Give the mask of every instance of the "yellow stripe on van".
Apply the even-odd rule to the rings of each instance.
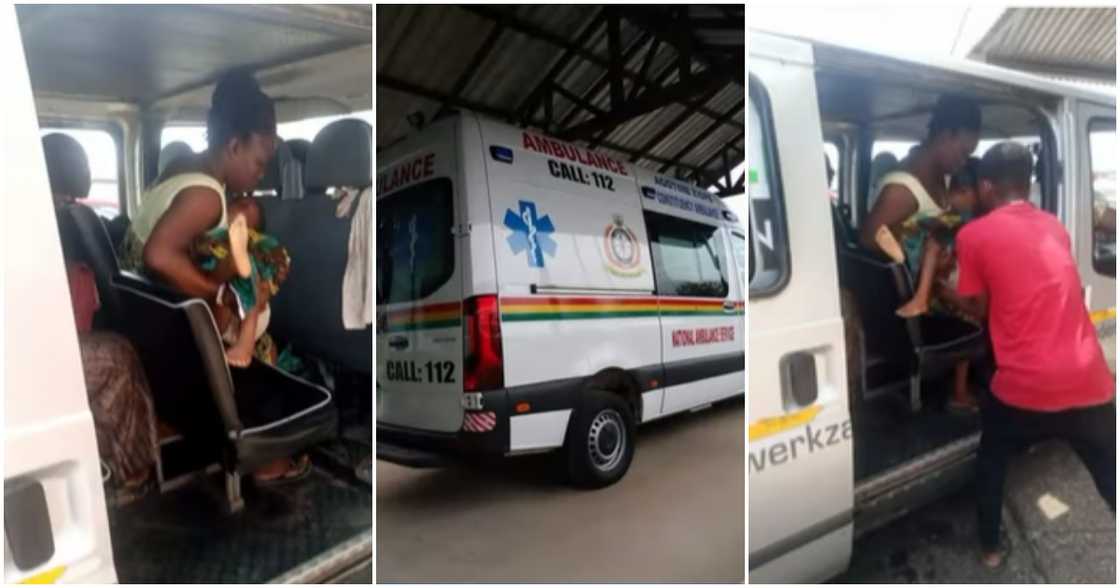
[[[1095,325],[1110,319],[1115,319],[1117,315],[1117,311],[1116,307],[1110,307],[1112,308],[1103,309],[1090,312],[1090,319]]]
[[[53,584],[59,579],[66,570],[66,566],[59,566],[27,578],[19,582],[21,584]]]
[[[817,416],[821,409],[821,405],[814,405],[799,411],[778,417],[764,418],[749,425],[749,440],[753,441],[777,434],[790,429],[810,422]]]

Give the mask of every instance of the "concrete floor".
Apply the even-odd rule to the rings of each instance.
[[[414,470],[382,462],[377,463],[376,557],[378,582],[703,582],[742,583],[745,569],[744,450],[744,403],[740,398],[697,413],[671,417],[640,428],[635,459],[623,481],[598,491],[580,491],[556,482],[551,456],[522,457],[484,466],[460,466],[439,470]]]
[[[850,568],[837,582],[864,583],[1045,583],[1068,584],[1081,583],[1114,584],[1116,580],[1116,518],[1097,491],[1089,475],[1074,452],[1062,442],[1040,444],[1013,461],[1008,473],[1004,506],[1003,529],[1012,550],[1003,569],[988,571],[978,561],[974,492],[971,486],[871,533],[856,542]],[[1047,510],[1046,503],[1054,504],[1053,498],[1066,507]]]

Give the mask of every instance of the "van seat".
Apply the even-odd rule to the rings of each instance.
[[[136,274],[123,273],[114,284],[128,312],[121,327],[137,349],[150,383],[157,415],[182,434],[193,450],[221,463],[226,474],[227,497],[231,512],[242,508],[240,476],[274,460],[297,454],[316,444],[335,438],[337,430],[337,413],[330,391],[255,361],[249,369],[231,370],[226,363],[224,351],[211,311],[203,301],[174,294]]]
[[[263,191],[274,190],[278,197],[286,199],[299,199],[303,197],[304,188],[303,181],[303,165],[292,154],[287,142],[279,141],[274,156],[270,159],[263,178],[258,184],[257,191]]]
[[[271,303],[270,332],[291,343],[300,351],[360,373],[372,374],[372,329],[346,330],[342,322],[342,283],[348,256],[348,247],[353,209],[343,219],[336,216],[337,202],[326,195],[327,188],[344,186],[362,189],[372,186],[372,130],[368,124],[358,119],[343,119],[329,124],[319,132],[311,148],[305,173],[306,194],[301,200],[265,199],[260,200],[265,220],[265,231],[275,236],[291,255],[291,269],[288,277]]]
[[[895,314],[896,309],[913,296],[913,284],[908,269],[903,265],[883,260],[860,248],[839,248],[839,272],[841,286],[853,291],[863,322],[866,357],[883,357],[887,363],[901,367],[909,376],[910,410],[917,412],[921,407],[921,381],[926,378],[938,377],[951,371],[958,360],[982,360],[987,354],[987,339],[983,329],[951,317],[932,315],[903,319]],[[868,388],[874,386],[869,377]]]
[[[104,223],[91,208],[80,203],[57,210],[56,216],[66,259],[85,263],[93,272],[100,300],[101,306],[95,318],[95,328],[117,330],[123,319],[125,312],[122,301],[112,285],[114,278],[119,272],[118,263],[114,248]]]

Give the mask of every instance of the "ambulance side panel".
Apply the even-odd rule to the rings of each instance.
[[[570,415],[587,378],[611,369],[631,370],[650,375],[642,389],[654,405],[659,404],[649,380],[657,381],[661,362],[660,331],[647,236],[633,173],[628,165],[613,160],[604,166],[602,156],[526,131],[481,119],[483,146],[489,187],[494,257],[497,269],[506,387],[511,408],[527,402],[528,411],[510,413],[511,453],[562,446]],[[661,407],[645,406],[643,415]]]
[[[655,262],[658,266],[657,289],[660,310],[662,355],[664,359],[665,392],[661,415],[671,414],[730,397],[743,391],[745,336],[742,319],[742,300],[734,287],[733,259],[729,249],[731,235],[726,231],[725,207],[718,197],[696,186],[642,169],[635,169],[648,229],[655,237]]]

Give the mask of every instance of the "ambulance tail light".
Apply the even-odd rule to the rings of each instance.
[[[497,389],[503,387],[503,356],[497,295],[487,295],[467,299],[463,305],[464,325],[464,392],[477,392]]]

